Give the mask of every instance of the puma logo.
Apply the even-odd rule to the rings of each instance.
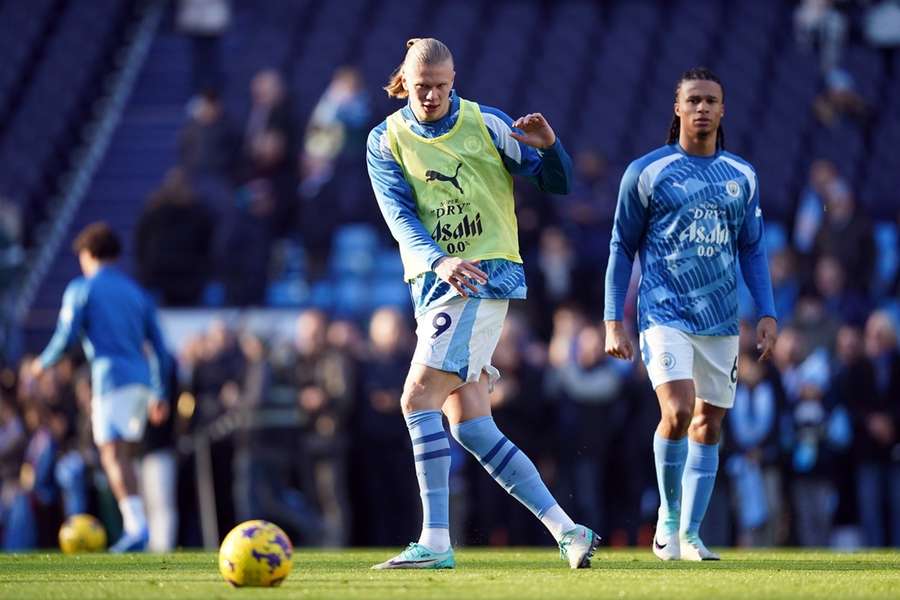
[[[687,191],[686,186],[682,183],[677,182],[673,182],[672,185],[672,187],[676,187],[680,188],[686,193]]]
[[[444,181],[450,183],[464,195],[464,192],[459,183],[457,178],[463,163],[459,163],[453,176],[449,176],[434,170],[427,170],[425,174],[426,176],[426,182],[436,181]]]

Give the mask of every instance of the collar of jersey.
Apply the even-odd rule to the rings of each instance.
[[[724,149],[717,149],[713,155],[709,156],[701,156],[688,153],[677,141],[670,145],[679,153],[683,156],[694,160],[711,162],[719,158],[724,153]]]
[[[449,133],[458,120],[460,108],[460,101],[458,95],[451,89],[450,106],[447,115],[436,121],[432,122],[420,122],[415,116],[408,104],[402,109],[401,115],[412,132],[422,137],[429,138],[436,138]]]
[[[106,273],[113,269],[112,265],[106,264],[98,267],[98,268],[92,275],[89,279],[95,278],[103,273]]]

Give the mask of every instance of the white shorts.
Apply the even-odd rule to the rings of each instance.
[[[654,389],[664,383],[677,380],[693,380],[697,397],[707,403],[719,407],[729,409],[733,406],[735,397],[739,343],[739,336],[708,336],[694,335],[666,326],[653,326],[640,333],[641,355]]]
[[[99,445],[117,440],[136,442],[141,440],[146,426],[148,415],[148,405],[152,392],[147,386],[139,384],[132,384],[115,389],[101,396],[93,396],[91,404],[91,413],[92,431],[95,444]]]
[[[478,381],[482,371],[487,372],[491,386],[499,379],[499,371],[489,363],[500,337],[508,307],[508,299],[459,298],[434,308],[417,318],[417,345],[411,362],[443,371],[455,373],[466,383]]]

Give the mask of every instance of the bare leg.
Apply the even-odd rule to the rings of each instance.
[[[127,497],[138,494],[137,476],[132,460],[134,453],[134,444],[120,440],[117,440],[101,444],[100,449],[101,462],[116,500],[120,502]]]

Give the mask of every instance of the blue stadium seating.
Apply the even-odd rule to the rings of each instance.
[[[371,94],[374,114],[379,118],[400,105],[379,90],[402,57],[406,38],[432,35],[446,41],[454,52],[460,94],[501,108],[513,116],[536,110],[546,113],[568,149],[595,148],[610,159],[610,175],[615,181],[631,159],[661,144],[668,129],[674,83],[682,70],[702,63],[718,71],[726,86],[728,111],[725,123],[727,147],[755,164],[768,220],[789,223],[812,158],[831,157],[852,185],[866,211],[876,218],[894,220],[900,206],[895,181],[895,150],[900,144],[900,112],[880,109],[869,128],[843,121],[828,131],[817,122],[810,107],[823,86],[817,57],[796,47],[792,26],[793,3],[775,0],[693,2],[689,0],[646,0],[526,2],[511,0],[428,3],[424,0],[348,0],[344,2],[262,0],[234,3],[234,22],[223,40],[227,84],[223,93],[230,113],[242,118],[248,106],[248,80],[259,67],[281,67],[288,78],[296,116],[306,119],[337,67],[350,63],[359,66]],[[0,192],[46,186],[46,164],[59,160],[84,101],[49,102],[43,99],[67,86],[89,90],[92,77],[44,65],[64,58],[82,31],[96,32],[96,38],[109,39],[111,26],[77,13],[74,0],[34,0],[26,14],[9,1],[0,6],[0,16],[15,14],[22,40],[33,40],[0,66],[0,116],[8,99],[21,97],[21,115],[0,132]],[[184,120],[184,104],[189,95],[190,45],[168,25],[160,30],[111,148],[73,230],[99,215],[112,219],[123,232],[131,231],[145,197],[175,160],[175,138]],[[399,271],[396,261],[385,263],[384,228],[380,223],[372,246],[344,246],[347,229],[337,237],[326,280],[304,288],[290,283],[296,272],[284,271],[268,294],[272,303],[338,304],[342,310],[369,310],[357,296],[360,285],[377,285]],[[854,77],[859,93],[875,107],[900,106],[900,53],[882,54],[851,38],[842,64]],[[341,175],[331,203],[345,213],[372,201],[363,163]],[[35,309],[47,311],[58,304],[58,293],[76,266],[64,256],[49,275]],[[400,299],[401,281],[378,291],[379,297]],[[109,10],[120,6],[113,0],[77,4]],[[46,50],[27,82],[22,75],[45,45]],[[84,53],[102,65],[102,42]],[[61,141],[45,145],[33,131]],[[25,88],[9,92],[7,79]],[[0,17],[0,35],[8,22]]]

